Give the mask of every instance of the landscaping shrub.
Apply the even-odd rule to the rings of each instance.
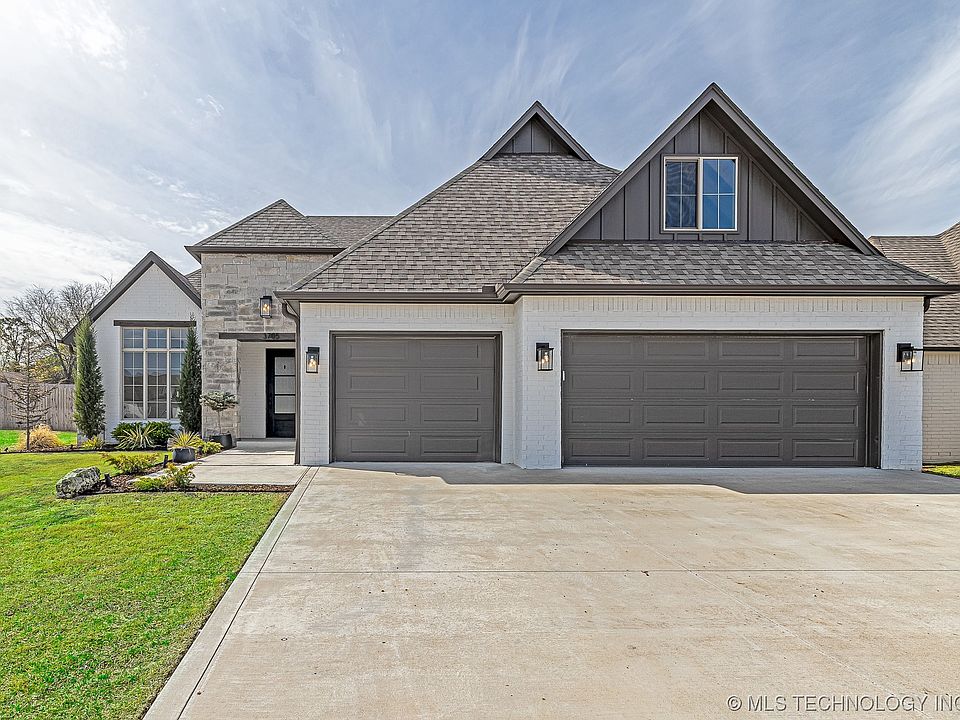
[[[121,449],[139,449],[164,446],[175,433],[170,422],[152,421],[145,424],[137,422],[124,422],[117,425],[111,433]]]
[[[146,424],[145,429],[148,436],[155,446],[165,446],[168,440],[176,434],[170,422],[160,421],[151,421]]]
[[[51,428],[45,424],[39,424],[30,431],[31,440],[30,447],[31,450],[45,450],[63,448],[65,445]],[[26,450],[26,433],[21,433],[17,443],[14,447],[15,450]]]
[[[148,476],[136,480],[131,485],[137,490],[145,492],[154,492],[167,489],[166,482],[162,476]]]
[[[98,437],[105,427],[105,407],[102,374],[97,355],[95,335],[89,317],[84,315],[75,332],[76,366],[74,375],[75,389],[75,404],[74,419],[78,429],[82,435],[88,438]]]
[[[99,436],[90,437],[82,443],[80,447],[87,450],[98,450],[103,448],[104,444],[103,436]]]
[[[201,385],[201,362],[200,347],[197,337],[195,328],[190,327],[187,332],[187,341],[181,369],[180,382],[178,389],[178,397],[180,405],[179,416],[180,423],[185,431],[197,433],[201,432],[201,422],[202,418],[200,398],[202,392]]]
[[[201,441],[198,451],[204,455],[214,454],[223,450],[222,446],[219,442],[213,441]]]
[[[162,473],[158,475],[141,478],[131,483],[136,490],[147,492],[153,492],[172,489],[182,489],[189,486],[194,477],[193,469],[195,464],[177,466],[170,461]]]
[[[203,443],[202,439],[196,433],[186,432],[180,432],[174,436],[171,447],[175,449],[190,449],[199,450]]]
[[[118,454],[102,453],[101,455],[105,461],[117,470],[118,474],[129,475],[135,475],[140,474],[152,467],[157,465],[162,461],[163,457],[162,453],[122,454]]]
[[[165,481],[167,488],[177,488],[181,489],[189,486],[194,477],[193,469],[196,464],[190,464],[178,466],[171,462],[169,462],[161,476]]]
[[[137,426],[126,432],[123,438],[118,441],[117,448],[124,450],[133,450],[150,448],[155,445],[146,430],[142,425],[137,424]]]

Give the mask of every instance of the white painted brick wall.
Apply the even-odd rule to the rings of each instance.
[[[239,384],[238,392],[239,406],[240,437],[244,439],[262,438],[266,437],[266,350],[271,349],[287,349],[295,347],[293,343],[238,342]]]
[[[923,462],[934,463],[960,462],[960,352],[931,352],[924,353],[923,385]]]
[[[921,463],[922,373],[901,373],[895,361],[896,342],[922,343],[922,299],[902,298],[674,297],[587,296],[583,297],[524,297],[513,305],[301,304],[301,359],[306,345],[321,347],[320,373],[302,376],[301,461],[307,464],[326,464],[329,459],[329,337],[331,331],[366,330],[409,331],[503,331],[502,461],[532,468],[559,468],[561,460],[560,425],[561,332],[566,330],[837,331],[878,331],[883,333],[881,465],[888,468],[918,468]],[[547,341],[555,348],[555,372],[537,372],[534,362],[535,343]]]
[[[106,421],[106,432],[108,440],[112,430],[121,420],[121,387],[122,383],[121,352],[121,327],[114,326],[114,320],[185,321],[196,319],[200,328],[200,308],[156,266],[152,266],[93,323],[97,339],[97,350],[102,371],[105,391]]]

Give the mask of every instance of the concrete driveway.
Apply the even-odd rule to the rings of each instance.
[[[896,702],[882,717],[924,717],[905,708],[922,700],[928,717],[947,694],[960,706],[960,483],[917,473],[864,470],[592,470],[522,471],[511,466],[370,466],[312,469],[298,488],[150,711],[147,718],[635,718],[813,717],[809,698],[823,702]],[[766,703],[772,712],[750,712],[749,704]],[[832,710],[831,717],[875,717]]]

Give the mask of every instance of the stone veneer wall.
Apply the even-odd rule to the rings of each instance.
[[[287,288],[314,270],[333,255],[326,254],[206,253],[202,257],[202,319],[203,389],[229,391],[239,396],[238,341],[234,339],[220,339],[220,333],[295,333],[295,323],[282,315],[276,293]],[[223,431],[239,436],[239,410],[223,413]],[[272,318],[264,319],[259,316],[259,298],[268,294],[274,297],[274,309]],[[216,414],[204,409],[203,425],[205,433],[213,432],[217,426]]]

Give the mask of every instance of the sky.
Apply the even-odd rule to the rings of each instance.
[[[117,280],[150,249],[186,272],[197,266],[183,248],[282,196],[305,214],[395,214],[477,159],[534,100],[538,98],[598,161],[623,169],[711,82],[715,81],[864,234],[932,234],[960,221],[960,4],[954,2],[850,1],[554,2],[550,1],[341,2],[0,0],[0,302],[32,284],[55,288],[70,281]]]

